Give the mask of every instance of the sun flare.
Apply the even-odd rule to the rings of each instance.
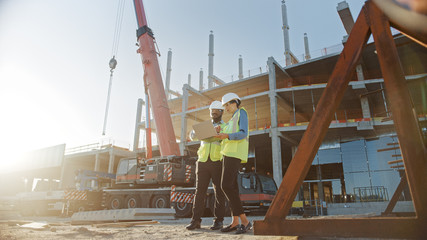
[[[5,158],[0,159],[0,165],[2,170],[18,170],[23,167],[22,155],[26,152],[36,149],[64,143],[70,135],[70,129],[66,127],[72,125],[71,122],[77,117],[75,113],[71,118],[72,111],[68,110],[73,108],[64,105],[57,94],[54,89],[43,82],[17,70],[14,75],[9,74],[7,83],[3,84],[2,90],[0,90],[0,107],[5,117],[0,118],[0,133],[1,131],[0,145],[3,150]]]

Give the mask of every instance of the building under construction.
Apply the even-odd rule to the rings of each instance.
[[[225,93],[234,92],[242,98],[242,106],[248,111],[250,136],[249,160],[245,167],[246,171],[253,170],[274,177],[276,183],[280,185],[304,134],[315,112],[321,97],[333,72],[341,52],[325,53],[322,57],[312,58],[306,41],[306,55],[300,60],[290,51],[285,2],[282,3],[285,53],[285,66],[280,65],[281,60],[270,58],[266,59],[267,68],[251,76],[243,76],[242,66],[239,70],[238,80],[228,82],[220,79],[214,75],[213,62],[213,51],[214,37],[212,32],[209,37],[209,64],[207,89],[193,87],[185,83],[179,95],[168,89],[170,76],[166,76],[166,94],[171,96],[168,102],[176,138],[179,142],[181,154],[195,156],[201,142],[191,141],[188,137],[193,125],[210,119],[208,107],[213,100],[220,100]],[[389,101],[390,97],[385,91],[384,81],[375,44],[371,42],[364,48],[355,71],[350,73],[351,80],[320,147],[297,196],[297,200],[303,200],[307,205],[340,206],[344,209],[347,205],[339,205],[366,202],[378,202],[387,204],[405,173],[395,127]],[[56,165],[55,175],[33,177],[61,179],[62,187],[73,186],[73,171],[79,169],[87,169],[112,173],[116,171],[119,158],[138,156],[146,157],[147,149],[140,141],[140,133],[149,127],[155,132],[156,126],[141,118],[144,101],[139,100],[138,104],[133,151],[118,147],[113,144],[90,145],[65,151],[64,161]],[[426,144],[427,125],[427,49],[406,36],[397,32],[393,36],[416,115]],[[347,33],[351,32],[354,22],[346,2],[338,4],[337,9]],[[399,200],[407,200],[411,212],[411,195],[407,186],[404,186]],[[153,156],[160,155],[155,145],[152,150]],[[318,214],[326,214],[325,209],[320,207]],[[200,86],[203,86],[203,74],[200,74]],[[222,119],[227,122],[230,117],[225,114]],[[346,45],[345,36],[342,45]],[[378,211],[383,211],[381,204]],[[168,70],[171,68],[168,60]]]
[[[197,89],[187,84],[183,85],[182,95],[168,91],[176,95],[168,103],[173,121],[175,136],[180,142],[181,153],[196,156],[200,142],[190,140],[188,136],[194,124],[210,119],[208,107],[213,100],[220,100],[225,93],[234,92],[242,98],[242,105],[249,114],[250,143],[249,160],[245,170],[253,169],[264,174],[272,174],[277,184],[280,184],[285,173],[315,110],[340,55],[338,51],[311,60],[307,40],[305,58],[300,60],[293,55],[289,48],[287,28],[286,5],[282,1],[283,22],[286,66],[281,66],[275,58],[267,58],[267,70],[248,77],[243,77],[240,58],[239,79],[231,82],[226,82],[213,75],[213,32],[209,37],[209,51],[208,89]],[[371,42],[363,50],[360,62],[351,76],[351,81],[329,127],[328,131],[306,177],[297,198],[305,201],[309,204],[363,202],[388,202],[396,189],[404,172],[396,133],[387,95],[384,90],[384,82],[377,56],[375,44]],[[414,105],[414,109],[424,134],[426,134],[427,114],[426,86],[427,82],[427,52],[425,48],[396,31],[394,39]],[[138,144],[139,132],[145,128],[145,122],[140,122],[143,101],[139,100],[134,148],[138,154],[145,157],[145,147]],[[347,4],[343,2],[337,5],[337,9],[346,30],[350,34],[354,22]],[[402,195],[401,200],[410,200],[411,197],[406,187]],[[227,121],[231,117],[224,113],[223,120]],[[203,86],[203,74],[200,74],[200,86]],[[154,155],[159,154],[155,147]],[[171,68],[169,60],[167,69]]]

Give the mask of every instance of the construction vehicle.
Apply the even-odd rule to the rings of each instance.
[[[111,181],[115,179],[115,174],[111,174],[107,173],[88,170],[77,170],[75,178],[75,188],[59,189],[58,186],[58,182],[51,180],[47,181],[43,179],[37,179],[33,191],[18,193],[13,199],[14,206],[23,216],[40,215],[57,215],[61,213],[65,215],[75,212],[101,209],[101,202],[98,200],[102,198],[102,189],[111,186]]]
[[[57,194],[54,202],[59,202],[56,210],[61,210],[61,203],[64,203],[63,215],[68,215],[72,213],[90,210],[114,209],[149,208],[174,208],[177,217],[187,217],[191,215],[193,198],[195,194],[195,166],[196,158],[177,156],[167,156],[148,159],[126,158],[120,160],[116,174],[111,174],[86,170],[76,170],[76,189],[68,189]],[[277,187],[273,178],[252,172],[246,173],[241,172],[238,176],[239,191],[243,207],[247,212],[256,211],[266,211],[277,191]],[[206,210],[207,214],[213,213],[215,200],[213,187],[209,186],[207,193]]]
[[[54,215],[60,212],[63,205],[63,201],[64,191],[58,189],[58,182],[56,181],[41,179],[34,179],[35,183],[34,189],[29,192],[23,192],[19,193],[14,197],[13,202],[14,208],[19,211],[22,216],[43,215]]]
[[[80,169],[75,172],[75,178],[76,190],[84,191],[85,190],[98,190],[104,188],[111,187],[111,180],[115,179],[116,175],[115,174],[89,170],[84,169]]]
[[[116,180],[112,187],[103,189],[102,207],[109,209],[134,208],[165,208],[174,207],[177,217],[186,217],[191,215],[192,205],[195,192],[195,164],[196,158],[192,158],[180,156],[169,156],[149,159],[124,158],[120,161],[116,173]],[[253,211],[266,210],[270,204],[277,190],[277,186],[271,177],[260,175],[251,171],[250,173],[239,173],[238,178],[240,195],[244,209],[248,211]],[[215,198],[213,188],[209,187],[207,194],[206,209],[213,211]]]
[[[147,159],[127,158],[121,159],[118,165],[116,174],[107,173],[88,170],[77,170],[75,178],[75,188],[58,190],[54,183],[47,182],[43,180],[38,181],[34,191],[17,194],[16,208],[23,216],[56,215],[61,214],[67,216],[77,212],[107,209],[154,208],[174,208],[177,217],[187,217],[191,215],[193,198],[195,194],[195,163],[198,158],[182,156],[169,156]],[[238,176],[238,181],[240,196],[244,209],[248,212],[266,211],[278,189],[273,178],[252,172],[247,173],[241,172]],[[207,190],[206,214],[213,213],[215,200],[213,188],[211,185]]]
[[[80,169],[75,172],[75,189],[65,189],[63,197],[63,203],[62,215],[70,215],[70,213],[79,212],[90,210],[97,210],[101,209],[102,203],[98,200],[102,198],[102,189],[106,188],[111,187],[112,181],[116,178],[115,174],[89,170],[84,169]]]

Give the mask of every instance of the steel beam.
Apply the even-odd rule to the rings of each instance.
[[[289,137],[283,134],[282,132],[278,131],[278,137],[279,137],[284,140],[288,142],[292,145],[294,146],[298,146],[298,142],[292,138]]]
[[[259,235],[295,235],[309,237],[366,237],[389,238],[425,238],[427,231],[427,216],[426,212],[427,198],[426,186],[427,182],[427,152],[423,142],[422,137],[401,66],[390,30],[388,19],[371,1],[367,1],[358,18],[320,100],[316,110],[285,175],[278,191],[263,221],[254,221],[254,234]],[[377,49],[379,60],[391,106],[394,121],[401,148],[406,170],[406,177],[410,187],[417,216],[413,217],[387,218],[349,218],[286,220],[286,216],[297,193],[311,165],[313,159],[325,135],[334,113],[341,101],[349,81],[350,75],[354,70],[371,31],[372,31]]]
[[[406,178],[406,176],[403,176],[390,201],[388,205],[382,214],[384,215],[388,215],[391,214],[398,200],[402,194],[402,192],[407,183]]]
[[[400,147],[406,171],[406,175],[413,200],[415,211],[418,217],[427,218],[427,151],[423,142],[423,138],[419,126],[418,119],[416,115],[409,91],[407,87],[403,70],[399,60],[398,53],[391,34],[389,22],[386,16],[373,4],[369,4],[369,12],[371,27],[381,69],[384,79],[385,89],[388,97],[396,131],[399,139]]]
[[[331,219],[302,219],[275,221],[255,221],[255,235],[272,235],[295,236],[307,237],[315,239],[326,236],[330,237],[349,238],[389,238],[420,239],[424,239],[427,233],[426,222],[422,222],[412,217],[390,218],[383,217],[381,218],[361,218]]]

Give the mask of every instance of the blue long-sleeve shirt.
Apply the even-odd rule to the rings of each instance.
[[[248,131],[247,133],[248,127],[248,117],[246,111],[239,109],[232,114],[237,114],[237,111],[240,111],[239,126],[239,131],[235,133],[230,133],[229,136],[229,140],[241,140],[247,137],[248,135]]]

